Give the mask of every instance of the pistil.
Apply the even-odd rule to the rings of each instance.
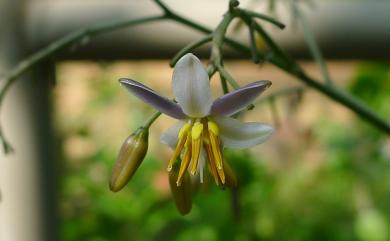
[[[203,139],[203,124],[198,121],[199,122],[196,122],[192,128],[191,134],[192,140],[192,151],[191,162],[192,160],[191,167],[191,174],[194,175],[195,175],[198,168],[198,163],[199,157],[201,150]]]

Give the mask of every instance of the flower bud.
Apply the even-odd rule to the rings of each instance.
[[[224,164],[223,168],[224,168],[225,177],[226,181],[225,182],[225,186],[230,187],[228,188],[233,188],[237,187],[238,183],[237,177],[236,176],[233,170],[227,162],[225,160]]]
[[[179,171],[179,167],[177,165],[173,165],[173,169],[169,174],[169,182],[173,199],[179,212],[184,216],[190,212],[192,208],[192,193],[191,178],[188,172],[186,170],[184,175],[182,178],[180,186],[177,185],[177,180]]]
[[[134,174],[142,162],[146,154],[148,146],[148,129],[140,127],[124,141],[120,150],[117,160],[113,169],[109,184],[110,190],[116,192],[120,190],[127,184]]]

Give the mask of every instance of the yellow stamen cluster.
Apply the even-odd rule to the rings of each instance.
[[[215,122],[214,122],[205,118],[204,119],[196,120],[185,124],[180,130],[178,136],[178,142],[173,155],[168,164],[167,170],[172,172],[172,167],[181,154],[181,161],[176,183],[180,187],[182,179],[188,168],[191,174],[195,175],[197,172],[199,164],[199,159],[202,147],[203,146],[208,158],[208,167],[217,185],[225,185],[225,176],[223,162],[223,158],[221,150],[221,143],[219,135],[219,129]]]

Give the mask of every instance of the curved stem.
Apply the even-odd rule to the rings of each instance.
[[[173,67],[181,57],[190,51],[212,40],[212,35],[210,34],[211,35],[206,35],[206,36],[202,38],[197,41],[193,42],[188,45],[184,47],[174,56],[170,62],[170,66]]]
[[[221,76],[235,89],[241,88],[240,87],[236,81],[234,79],[229,73],[229,72],[225,70],[225,69],[222,65],[218,64],[217,67],[217,69]]]
[[[253,62],[257,64],[260,63],[260,58],[258,53],[256,41],[255,36],[255,32],[253,28],[253,22],[252,24],[248,26],[249,37],[250,41],[250,45],[252,56]]]
[[[161,15],[157,16],[154,16],[136,19],[128,20],[115,21],[98,25],[73,32],[58,40],[23,60],[6,75],[1,79],[2,85],[0,92],[0,110],[5,95],[14,82],[23,74],[32,68],[37,64],[45,60],[55,54],[73,45],[82,41],[87,38],[89,39],[98,35],[115,30],[139,24],[165,19],[165,15]],[[12,148],[4,136],[0,125],[0,141],[2,144],[5,152],[10,152]]]
[[[217,69],[223,77],[222,80],[227,81],[235,88],[239,87],[237,83],[223,67],[221,49],[224,42],[241,53],[251,55],[251,48],[243,44],[232,39],[225,37],[227,28],[234,17],[240,16],[249,26],[254,28],[262,36],[273,51],[273,54],[267,56],[261,52],[256,53],[260,59],[266,59],[277,67],[294,76],[300,81],[322,93],[337,102],[352,110],[356,114],[370,123],[390,135],[390,124],[371,109],[359,100],[351,95],[335,87],[323,83],[307,75],[294,60],[279,47],[267,33],[253,18],[260,18],[281,27],[285,25],[267,16],[238,8],[232,5],[214,32],[212,30],[198,23],[188,19],[174,12],[159,0],[154,0],[165,13],[162,15],[147,17],[133,20],[117,21],[79,30],[68,35],[56,41],[27,58],[21,62],[6,75],[2,80],[2,86],[0,92],[0,108],[5,95],[9,88],[15,81],[19,77],[40,62],[68,47],[98,35],[118,29],[144,23],[166,19],[169,19],[206,34],[213,34],[213,44],[211,56],[211,64],[208,69],[209,75],[213,75]],[[10,147],[4,136],[0,126],[0,141],[7,150]],[[147,123],[145,127],[149,127],[160,114],[155,112],[155,118],[151,118]],[[193,44],[196,48],[199,43],[203,44],[208,39],[207,37]],[[230,1],[233,3],[239,1]]]
[[[280,22],[275,19],[263,14],[248,10],[240,9],[238,10],[241,11],[250,16],[250,17],[257,18],[261,19],[270,23],[276,26],[281,29],[284,29],[286,25]]]
[[[22,61],[5,76],[2,80],[4,84],[0,92],[0,104],[3,97],[5,93],[15,80],[27,71],[40,62],[51,56],[56,53],[86,38],[91,38],[103,33],[105,33],[122,28],[129,27],[133,25],[141,24],[154,21],[161,20],[165,18],[165,16],[152,16],[138,19],[115,21],[115,22],[100,24],[93,27],[82,29],[71,33],[62,38],[61,38]]]
[[[161,114],[162,113],[158,111],[154,113],[153,113],[145,123],[143,126],[144,128],[149,129],[150,127]]]
[[[272,99],[276,99],[282,96],[285,96],[293,94],[300,94],[304,92],[307,88],[303,86],[295,86],[293,87],[287,87],[276,91],[271,94],[261,97],[254,103],[256,104],[260,104],[266,101],[268,101]]]
[[[309,76],[300,68],[296,62],[291,63],[287,63],[280,56],[272,55],[268,58],[270,63],[296,77],[300,81],[311,87],[344,106],[348,108],[363,119],[370,123],[374,126],[388,134],[390,134],[390,124],[362,102],[353,96],[338,89],[324,84]],[[207,34],[213,33],[212,31],[206,27],[198,23],[191,20],[185,19],[181,16],[176,14],[167,17],[174,21]],[[240,52],[250,55],[251,51],[249,47],[232,39],[225,37],[224,40],[228,45]]]

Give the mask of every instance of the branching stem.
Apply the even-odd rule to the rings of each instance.
[[[168,19],[209,35],[185,48],[181,52],[198,47],[203,44],[212,39],[212,47],[208,72],[211,77],[217,70],[222,76],[222,86],[228,82],[234,88],[239,88],[238,84],[224,68],[222,60],[222,50],[223,42],[238,51],[245,54],[251,55],[251,48],[226,36],[227,29],[231,21],[236,17],[240,17],[250,27],[254,29],[257,33],[261,35],[267,44],[272,50],[272,54],[266,54],[259,51],[257,53],[258,58],[267,60],[274,65],[297,78],[297,80],[322,93],[328,97],[350,109],[359,116],[386,133],[390,135],[390,124],[371,109],[359,100],[351,95],[337,88],[321,82],[307,75],[293,59],[279,47],[262,27],[255,20],[255,18],[264,20],[274,24],[283,29],[283,24],[267,16],[247,10],[238,8],[238,0],[231,0],[229,3],[229,9],[224,16],[220,23],[214,31],[198,23],[184,17],[174,12],[160,0],[154,0],[163,11],[163,15],[147,17],[133,20],[115,21],[76,31],[56,41],[22,61],[7,74],[2,79],[2,85],[0,91],[0,107],[7,91],[16,79],[42,61],[56,54],[61,51],[92,37],[115,30],[140,24],[167,19]],[[0,141],[6,149],[10,150],[10,147],[3,134],[0,127]],[[159,116],[156,113],[156,118],[151,120],[150,125]]]

